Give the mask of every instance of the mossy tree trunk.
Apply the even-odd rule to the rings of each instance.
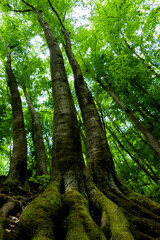
[[[75,86],[84,122],[86,136],[88,156],[88,165],[86,170],[84,167],[84,163],[81,149],[80,136],[76,114],[65,71],[63,59],[59,46],[48,23],[43,20],[42,13],[34,9],[37,14],[39,22],[43,29],[50,52],[52,83],[54,106],[53,156],[53,160],[50,184],[45,191],[30,203],[23,213],[21,217],[17,239],[38,240],[51,240],[56,239],[79,240],[131,240],[136,239],[157,240],[160,235],[160,205],[133,192],[126,186],[121,181],[116,174],[111,154],[101,122],[98,113],[91,95],[85,82],[80,68],[72,52],[69,35],[63,28],[66,40],[66,52],[73,70],[75,79]],[[60,237],[60,232],[63,228],[64,235]],[[57,225],[61,223],[64,228]]]
[[[40,120],[38,114],[33,106],[33,105],[30,99],[25,86],[23,86],[23,91],[29,108],[32,115],[33,121],[34,121],[35,135],[35,140],[36,158],[36,172],[37,176],[44,175],[42,174],[47,174],[47,170],[46,159],[45,147],[44,143],[42,130]]]
[[[27,144],[24,123],[21,100],[18,88],[16,81],[16,79],[12,70],[11,63],[11,52],[9,52],[7,58],[6,71],[8,79],[8,84],[10,91],[11,95],[12,115],[13,136],[13,151],[11,160],[10,165],[10,169],[6,182],[11,182],[17,184],[17,182],[22,184],[24,183],[26,178],[27,162]]]

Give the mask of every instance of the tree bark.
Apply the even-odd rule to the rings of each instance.
[[[73,175],[78,181],[78,183],[82,184],[84,164],[81,148],[81,143],[79,131],[78,120],[77,122],[76,112],[73,101],[68,82],[63,59],[61,51],[50,27],[49,24],[44,21],[40,12],[38,10],[37,14],[38,20],[43,29],[48,47],[50,52],[50,62],[51,70],[52,86],[54,106],[54,111],[53,134],[53,164],[52,169],[58,169],[66,181],[66,176],[70,175],[71,171]],[[78,186],[79,190],[82,191],[82,186]]]
[[[35,134],[36,140],[35,142],[36,146],[36,173],[39,177],[39,175],[47,174],[46,156],[44,143],[42,130],[40,120],[38,115],[29,97],[25,86],[23,86],[23,90],[28,106],[33,118],[35,130]]]
[[[87,163],[88,167],[92,173],[93,179],[102,190],[106,186],[106,182],[112,182],[113,180],[112,175],[112,171],[114,171],[114,167],[112,158],[108,144],[106,138],[105,132],[103,129],[102,124],[95,105],[90,92],[85,82],[79,65],[75,58],[71,48],[71,44],[69,34],[64,28],[62,30],[64,35],[66,44],[65,47],[66,53],[73,71],[74,76],[74,80],[76,93],[81,110],[82,115],[84,123],[84,127],[86,135],[88,160],[87,159]]]
[[[12,115],[13,135],[13,151],[12,158],[10,164],[10,169],[6,182],[10,181],[11,182],[13,183],[17,181],[21,183],[25,182],[27,166],[27,145],[25,129],[22,109],[22,105],[18,88],[14,74],[12,70],[11,63],[11,54],[9,51],[7,58],[6,72],[8,77],[8,84],[10,91],[11,95]]]

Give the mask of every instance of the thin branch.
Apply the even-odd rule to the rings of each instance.
[[[84,60],[80,51],[78,51],[82,61],[85,67],[86,71],[87,72],[88,72],[88,68]]]
[[[66,10],[63,17],[63,23],[65,20],[66,14]]]
[[[30,4],[28,3],[24,0],[21,1],[30,7],[34,10],[36,10],[36,8],[35,8]]]
[[[20,12],[24,13],[25,12],[29,12],[33,10],[31,9],[27,9],[25,10],[12,10],[12,12]]]
[[[158,68],[158,66],[153,62],[149,59],[150,64],[154,66],[156,68]],[[144,55],[145,57],[146,54],[143,49],[141,45],[140,47],[141,51]]]
[[[58,13],[53,6],[50,1],[51,0],[48,0],[48,2],[51,8],[56,15],[63,29],[66,30],[64,25],[60,18]],[[21,0],[23,1],[25,0]]]
[[[31,9],[21,10],[16,10],[12,9],[12,7],[8,4],[3,4],[3,5],[8,7],[12,12],[28,12],[33,11]]]
[[[135,54],[140,61],[145,65],[146,65],[147,68],[155,75],[160,79],[160,75],[148,64],[144,58],[143,58],[138,54],[136,52],[129,44],[125,38],[123,33],[121,31],[121,35],[124,41],[127,46],[133,53],[134,54]]]

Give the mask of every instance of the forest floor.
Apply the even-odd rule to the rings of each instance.
[[[24,210],[34,198],[35,198],[43,191],[38,189],[38,185],[33,187],[32,185],[31,190],[25,190],[19,186],[15,187],[11,187],[7,186],[7,188],[3,183],[3,179],[1,176],[0,181],[1,179],[0,186],[0,231],[2,230],[1,225],[5,231],[4,230],[3,236],[5,240],[8,240],[13,239],[17,240],[16,235],[16,231],[18,227],[18,225],[20,221],[20,217]],[[1,240],[1,233],[0,235],[0,240]]]

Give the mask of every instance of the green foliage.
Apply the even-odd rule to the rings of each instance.
[[[160,190],[158,186],[159,186],[159,182],[158,184],[153,184],[150,189],[151,190],[147,192],[146,195],[148,197],[152,198],[154,201],[159,202],[160,202]]]
[[[43,175],[34,177],[33,176],[29,178],[29,180],[30,182],[35,184],[38,185],[40,190],[44,190],[47,186],[49,184],[50,176],[50,175]]]

